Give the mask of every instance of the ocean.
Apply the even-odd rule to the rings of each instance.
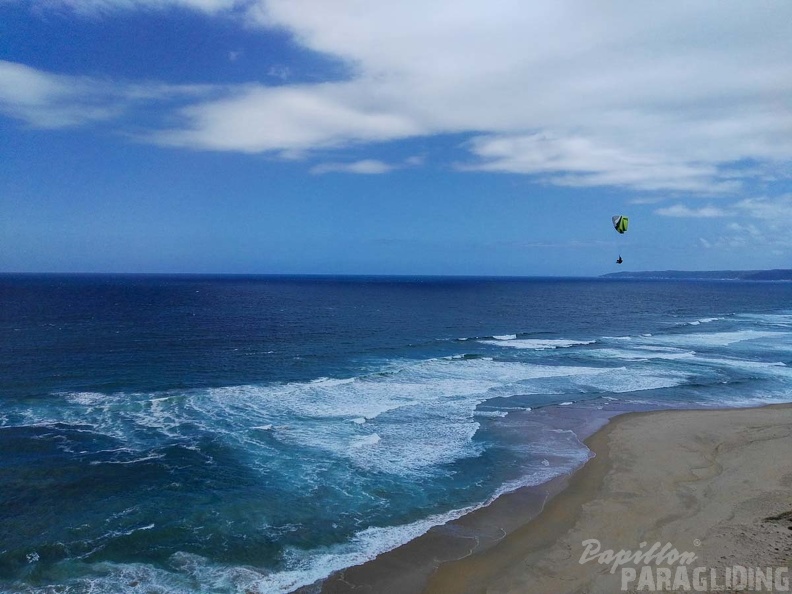
[[[558,279],[85,275],[0,275],[0,592],[37,593],[287,593],[398,546],[522,486],[535,486],[581,466],[590,455],[581,440],[618,412],[670,408],[740,407],[792,401],[792,282]]]

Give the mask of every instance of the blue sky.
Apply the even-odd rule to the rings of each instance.
[[[792,6],[788,0],[732,0],[647,2],[412,0],[385,2],[306,0],[0,0],[0,272],[161,272],[370,274],[595,275],[618,270],[790,268],[792,261]],[[613,213],[630,216],[630,230],[621,237],[610,226]]]

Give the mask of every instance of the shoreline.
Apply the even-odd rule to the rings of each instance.
[[[369,562],[334,573],[319,585],[321,593],[368,592],[386,594],[456,594],[544,592],[619,592],[621,570],[610,573],[609,568],[594,561],[580,564],[585,539],[598,539],[603,550],[638,550],[642,542],[670,544],[679,552],[696,551],[697,561],[713,568],[737,565],[789,567],[792,557],[792,501],[792,404],[774,404],[756,408],[676,409],[616,413],[583,441],[594,455],[578,469],[535,487],[524,487],[496,498],[492,503],[431,531]],[[317,585],[296,592],[317,592]]]
[[[539,515],[547,503],[566,487],[571,477],[585,467],[585,462],[576,468],[536,485],[522,486],[502,494],[453,520],[431,528],[425,533],[368,561],[333,572],[330,576],[313,584],[296,589],[292,594],[341,594],[364,591],[379,594],[413,594],[423,591],[429,578],[442,564],[475,555],[494,546],[510,533]],[[536,421],[539,414],[542,423],[574,431],[584,445],[585,439],[605,427],[612,418],[636,410],[632,408],[601,410],[586,408],[577,410],[571,407],[563,409],[563,417],[559,423],[558,409],[534,409],[526,419]]]

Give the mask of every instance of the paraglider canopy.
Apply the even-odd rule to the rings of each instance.
[[[625,233],[628,227],[628,217],[620,215],[614,215],[612,218],[613,224],[615,229],[621,234]]]

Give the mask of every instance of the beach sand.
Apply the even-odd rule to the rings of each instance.
[[[683,566],[692,591],[703,584],[707,591],[738,591],[743,579],[755,584],[754,568],[760,568],[774,582],[772,591],[782,591],[792,560],[792,405],[778,405],[752,409],[664,411],[621,415],[585,441],[595,456],[572,476],[559,479],[539,489],[529,489],[503,497],[491,505],[366,564],[341,572],[324,583],[322,593],[367,592],[382,594],[448,594],[605,593],[624,591],[660,591],[664,585],[654,562],[641,574],[644,563],[627,563],[611,572],[612,563],[599,563],[591,543],[587,561],[581,564],[585,541],[597,539],[601,552],[669,550],[695,557],[691,564],[662,562],[682,592],[686,583],[675,572]],[[734,566],[746,567],[746,574],[735,573]],[[635,580],[621,569],[636,570]],[[693,574],[696,567],[706,567],[706,573]]]

